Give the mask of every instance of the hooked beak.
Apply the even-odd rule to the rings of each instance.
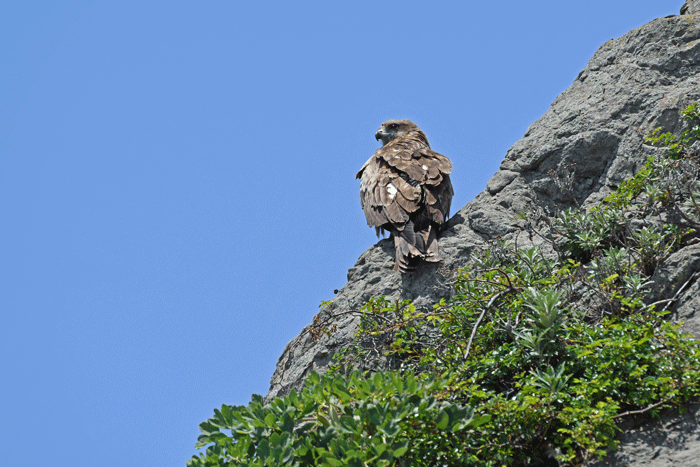
[[[381,127],[377,132],[375,135],[375,139],[378,140],[382,140],[383,143],[384,141],[387,136],[387,135],[384,131],[383,127]]]

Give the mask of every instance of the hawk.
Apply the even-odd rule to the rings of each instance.
[[[431,150],[427,137],[415,123],[405,120],[390,120],[382,124],[374,137],[383,144],[362,167],[356,176],[361,182],[360,199],[368,225],[375,228],[378,236],[388,230],[394,240],[396,255],[394,270],[403,273],[414,270],[417,263],[421,260],[432,262],[440,261],[437,239],[438,233],[448,219],[453,191],[449,175],[452,169],[451,161],[446,157]]]

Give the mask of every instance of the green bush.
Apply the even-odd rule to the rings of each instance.
[[[289,396],[276,399],[268,406],[264,406],[260,397],[256,395],[247,407],[224,406],[199,427],[202,432],[197,447],[208,446],[206,452],[187,462],[191,466],[275,466],[279,465],[306,466],[391,466],[434,465],[436,461],[446,465],[460,465],[469,462],[473,454],[464,449],[463,442],[468,433],[489,421],[489,415],[476,416],[472,408],[444,400],[444,381],[430,379],[417,381],[411,373],[376,373],[368,378],[361,378],[354,372],[346,378],[322,376],[312,372],[300,394],[293,390]],[[222,430],[230,430],[231,436],[226,435]]]

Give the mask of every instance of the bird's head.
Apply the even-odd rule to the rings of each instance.
[[[416,130],[420,131],[417,125],[406,119],[400,120],[389,120],[382,124],[375,135],[375,138],[382,141],[383,145],[386,145],[398,137],[406,136],[411,132]]]

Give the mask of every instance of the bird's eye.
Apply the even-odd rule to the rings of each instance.
[[[393,129],[392,130],[397,128],[398,125],[396,124],[390,124],[389,127],[389,129]]]

